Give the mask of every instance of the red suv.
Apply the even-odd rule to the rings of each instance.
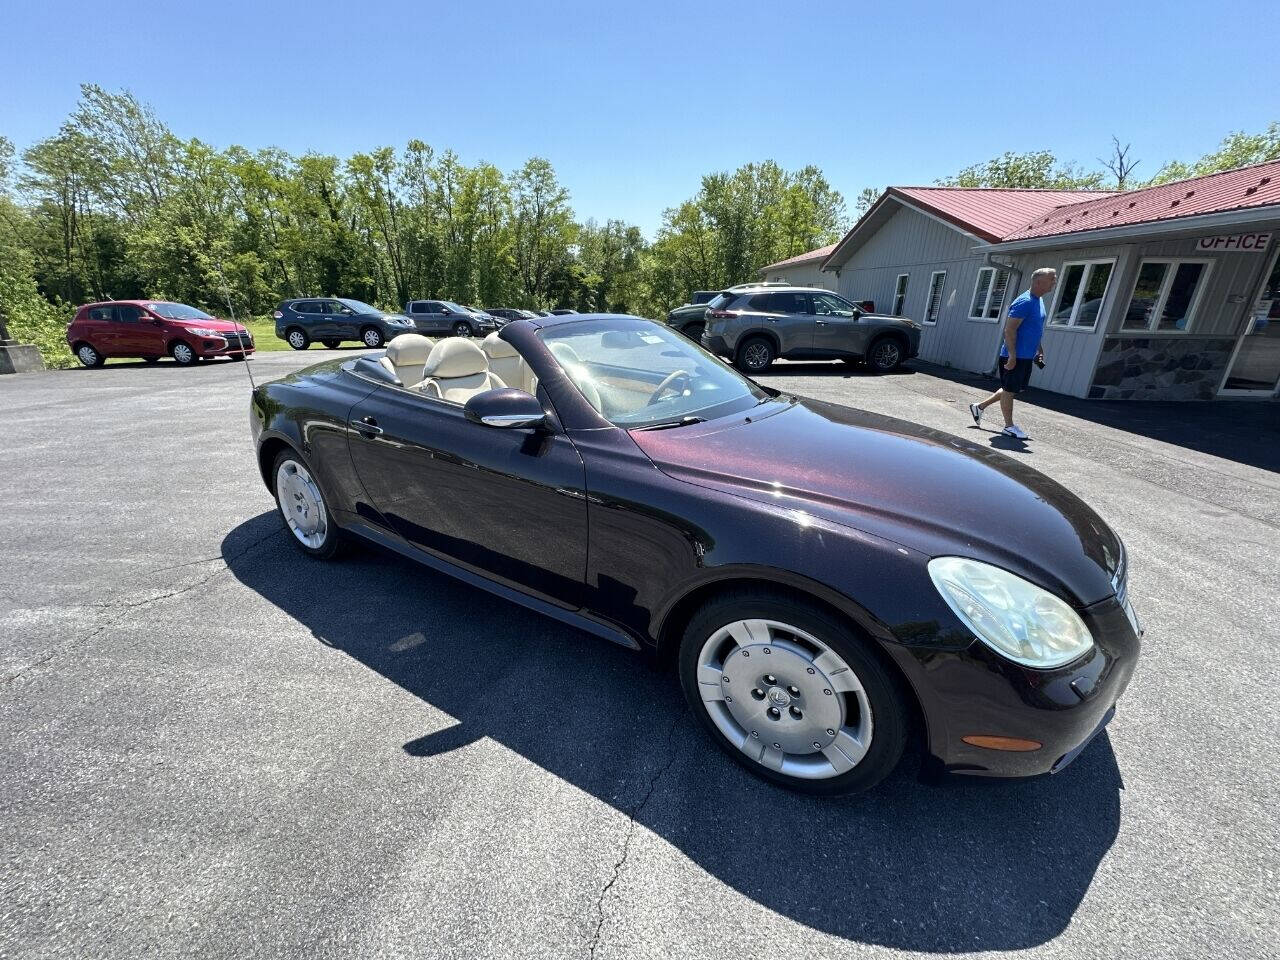
[[[88,304],[80,307],[67,330],[67,343],[85,367],[99,367],[110,357],[141,358],[154,363],[168,354],[180,365],[191,365],[201,359],[225,356],[238,361],[255,351],[252,337],[242,325],[217,319],[191,306],[172,302],[129,300]]]

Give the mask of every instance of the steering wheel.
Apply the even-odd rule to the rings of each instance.
[[[676,383],[683,380],[683,384],[680,388],[681,392],[691,384],[691,375],[686,371],[682,369],[674,371],[665,377],[651,395],[646,405],[651,406],[659,402],[665,392],[673,389]]]

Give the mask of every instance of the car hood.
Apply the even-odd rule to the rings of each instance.
[[[632,432],[631,436],[657,467],[673,478],[819,516],[898,543],[930,556],[961,555],[1006,568],[1082,606],[1112,595],[1111,577],[1119,562],[1121,546],[1117,537],[1094,511],[1059,483],[1003,454],[958,437],[890,417],[812,400],[783,400],[746,415],[668,430]]]

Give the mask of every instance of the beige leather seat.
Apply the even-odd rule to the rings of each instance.
[[[513,345],[500,338],[496,331],[486,336],[481,345],[488,360],[489,371],[502,379],[507,386],[519,389],[532,394],[536,393],[537,380],[532,370]]]
[[[414,387],[422,381],[424,365],[436,341],[416,333],[405,333],[395,337],[387,343],[385,356],[377,362],[396,377],[406,387]]]
[[[570,379],[597,412],[603,412],[602,402],[599,390],[590,373],[582,363],[580,357],[572,347],[562,342],[552,342],[549,346],[550,351],[560,364]]]
[[[428,396],[462,404],[478,393],[506,386],[500,378],[489,372],[487,359],[481,348],[468,338],[453,337],[437,341],[427,358],[423,371],[423,380],[419,389]]]

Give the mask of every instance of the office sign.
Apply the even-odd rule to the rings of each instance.
[[[1198,238],[1196,251],[1201,252],[1217,251],[1222,252],[1261,252],[1267,250],[1272,234],[1269,232],[1261,232]]]

